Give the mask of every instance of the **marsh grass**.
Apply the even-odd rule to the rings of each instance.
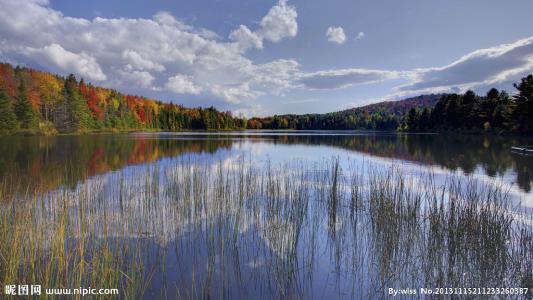
[[[513,286],[533,287],[532,266],[533,236],[530,218],[510,206],[511,201],[503,186],[478,182],[473,178],[451,176],[442,181],[430,173],[414,176],[406,174],[397,166],[383,167],[346,163],[337,157],[319,162],[302,161],[279,163],[258,163],[247,157],[224,161],[192,156],[184,156],[166,163],[133,167],[80,182],[74,188],[66,187],[40,194],[20,194],[9,197],[1,191],[11,188],[4,182],[0,188],[1,204],[0,222],[0,284],[40,284],[44,287],[87,287],[120,288],[120,298],[224,298],[245,297],[281,298],[373,298],[382,296],[387,287],[420,286],[490,287]]]

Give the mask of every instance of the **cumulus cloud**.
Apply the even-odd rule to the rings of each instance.
[[[296,8],[288,5],[286,0],[280,0],[277,4],[271,8],[267,14],[262,19],[260,23],[260,27],[254,31],[250,30],[247,26],[243,25],[231,32],[229,38],[235,42],[239,50],[245,51],[251,48],[262,49],[263,47],[263,40],[268,40],[272,42],[278,42],[283,39],[296,36],[298,29]]]
[[[189,76],[181,75],[183,74],[179,74],[169,78],[165,86],[169,90],[176,93],[181,94],[199,94],[202,90],[200,87],[194,84]]]
[[[346,36],[342,27],[329,27],[326,32],[326,36],[329,42],[331,42],[339,44],[343,44],[346,40]]]
[[[277,5],[273,6],[265,17],[263,17],[260,23],[261,28],[258,31],[261,36],[270,41],[277,42],[284,38],[296,36],[298,29],[297,20],[297,12],[295,7],[287,5],[287,0],[280,0]]]
[[[244,116],[248,118],[254,117],[271,115],[273,113],[272,112],[264,108],[261,104],[257,104],[253,103],[254,104],[249,104],[245,106],[241,106],[240,108],[233,110],[233,115],[238,116]]]
[[[355,38],[355,40],[361,40],[365,37],[365,33],[363,32],[359,32]]]
[[[212,31],[187,25],[168,12],[159,12],[150,18],[120,18],[116,19],[97,17],[92,20],[69,17],[50,7],[49,2],[42,0],[21,1],[0,0],[0,60],[13,61],[36,65],[61,74],[74,73],[99,84],[136,93],[138,89],[169,91],[173,93],[199,95],[230,103],[236,103],[272,90],[278,90],[289,86],[286,60],[276,60],[262,64],[256,64],[244,55],[247,49],[262,47],[263,40],[277,42],[284,38],[295,36],[297,32],[296,9],[282,0],[272,7],[254,31],[243,25],[230,34],[230,40],[224,42]]]
[[[39,48],[33,48],[29,47],[22,51],[24,53],[38,59],[39,62],[49,66],[52,69],[61,72],[75,73],[92,80],[106,80],[107,76],[103,72],[100,66],[97,62],[95,58],[83,52],[77,54],[66,50],[58,44],[52,44]]]
[[[129,64],[125,67],[129,69],[148,70],[153,70],[159,72],[166,70],[164,66],[147,59],[143,58],[140,54],[132,50],[127,49],[122,52],[122,58]]]
[[[131,85],[154,90],[158,89],[152,85],[155,78],[152,74],[146,71],[132,70],[124,71],[119,69],[118,74],[120,74],[120,83],[124,86]]]
[[[164,11],[160,11],[153,15],[153,20],[162,25],[174,27],[178,28],[185,31],[190,31],[194,29],[192,26],[189,26],[180,21],[177,20],[170,12]]]
[[[240,25],[239,28],[231,32],[229,38],[237,43],[238,47],[240,47],[240,50],[245,51],[251,48],[263,49],[263,39],[257,34],[244,25]]]
[[[254,75],[254,83],[267,87],[270,93],[280,94],[282,90],[294,87],[294,78],[297,77],[300,72],[298,62],[292,59],[282,59],[254,66],[251,71]]]
[[[354,85],[361,84],[373,83],[391,79],[395,79],[406,75],[404,73],[395,71],[359,69],[341,69],[339,70],[331,70],[308,73],[302,73],[298,81],[302,85],[307,88],[314,89],[334,89],[343,88]]]
[[[525,74],[533,72],[533,37],[512,43],[475,51],[446,66],[403,71],[393,70],[378,70],[355,68],[304,72],[296,59],[279,59],[257,63],[246,57],[247,50],[265,48],[267,42],[276,42],[296,36],[298,29],[296,8],[281,0],[271,8],[255,27],[242,25],[231,31],[225,41],[212,31],[187,25],[167,12],[159,12],[150,18],[107,18],[97,17],[91,20],[66,16],[51,7],[47,0],[0,0],[0,60],[35,65],[63,74],[72,73],[101,85],[123,90],[127,92],[160,91],[166,96],[173,94],[189,94],[250,108],[249,100],[264,95],[282,95],[287,89],[336,89],[400,78],[409,83],[397,88],[396,94],[411,94],[481,87],[516,80]],[[341,27],[332,27],[327,37],[339,44],[347,39]],[[355,39],[365,37],[361,31]]]
[[[533,72],[533,36],[510,44],[504,44],[489,48],[477,50],[466,55],[451,64],[441,67],[421,69],[417,69],[413,71],[412,83],[402,86],[397,89],[401,92],[426,91],[439,91],[462,90],[479,87],[484,87],[508,81],[515,81],[520,77]]]
[[[250,84],[247,82],[242,82],[244,83],[223,86],[219,85],[215,85],[211,87],[210,91],[214,96],[223,98],[227,101],[231,103],[236,104],[240,103],[242,98],[254,98],[265,93],[250,89]]]

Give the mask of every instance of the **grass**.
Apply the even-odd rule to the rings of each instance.
[[[443,180],[430,173],[420,176],[409,176],[396,166],[352,165],[337,158],[317,162],[301,161],[275,164],[271,162],[258,163],[247,156],[225,161],[191,156],[183,156],[164,163],[130,167],[117,172],[91,178],[73,188],[65,187],[39,194],[10,194],[12,181],[0,184],[0,284],[40,284],[44,287],[87,287],[120,288],[120,298],[228,298],[261,296],[267,298],[347,297],[364,298],[381,297],[388,287],[452,286],[457,287],[532,287],[533,233],[530,216],[515,211],[504,186],[477,182],[474,178],[452,177]]]

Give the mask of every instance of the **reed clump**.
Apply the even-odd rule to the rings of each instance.
[[[313,295],[348,295],[358,298],[380,297],[391,286],[495,286],[532,286],[533,236],[530,219],[515,207],[504,187],[493,183],[481,183],[470,177],[438,177],[434,174],[406,174],[400,167],[354,164],[337,157],[316,162],[302,160],[290,162],[258,162],[247,156],[224,160],[190,155],[146,166],[133,166],[120,171],[91,178],[72,187],[63,187],[43,194],[6,196],[0,203],[0,284],[37,283],[50,287],[76,287],[80,286],[119,287],[122,298],[225,298],[262,296],[266,298],[307,298]],[[331,283],[323,285],[326,276]]]

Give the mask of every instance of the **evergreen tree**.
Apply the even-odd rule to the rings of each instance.
[[[0,89],[0,132],[10,132],[16,129],[17,125],[17,121],[16,116],[13,109],[12,104],[7,93]]]
[[[26,87],[24,81],[20,82],[17,101],[15,105],[15,112],[21,128],[27,129],[31,129],[36,127],[38,122],[37,114],[36,114],[29,101],[27,95]]]
[[[514,111],[514,116],[518,126],[518,130],[522,132],[533,132],[533,75],[530,75],[521,79],[521,84],[514,84],[514,87],[520,92],[513,98],[516,104],[516,108]]]
[[[448,101],[446,109],[446,119],[447,127],[457,128],[461,128],[463,124],[463,119],[464,115],[461,113],[463,112],[462,107],[462,97],[459,95],[453,94],[448,97]]]
[[[419,120],[419,129],[420,131],[424,131],[429,129],[431,125],[430,122],[430,116],[431,114],[429,109],[425,107],[421,114]]]
[[[493,88],[492,88],[487,94],[485,101],[483,101],[481,111],[481,117],[490,122],[490,123],[494,123],[494,118],[495,110],[499,103],[500,99],[500,93],[497,89]]]
[[[417,131],[418,129],[419,113],[417,109],[415,108],[411,108],[408,113],[407,116],[406,122],[408,130],[413,131]]]
[[[62,106],[64,107],[62,113],[66,115],[62,119],[63,124],[58,125],[65,131],[84,131],[90,129],[92,124],[92,120],[91,113],[86,102],[80,93],[76,79],[74,75],[70,74],[65,81],[62,94],[63,96]]]
[[[476,110],[475,109],[479,101],[477,95],[473,91],[469,90],[461,97],[462,101],[459,103],[461,107],[460,112],[462,120],[462,127],[475,127]]]

